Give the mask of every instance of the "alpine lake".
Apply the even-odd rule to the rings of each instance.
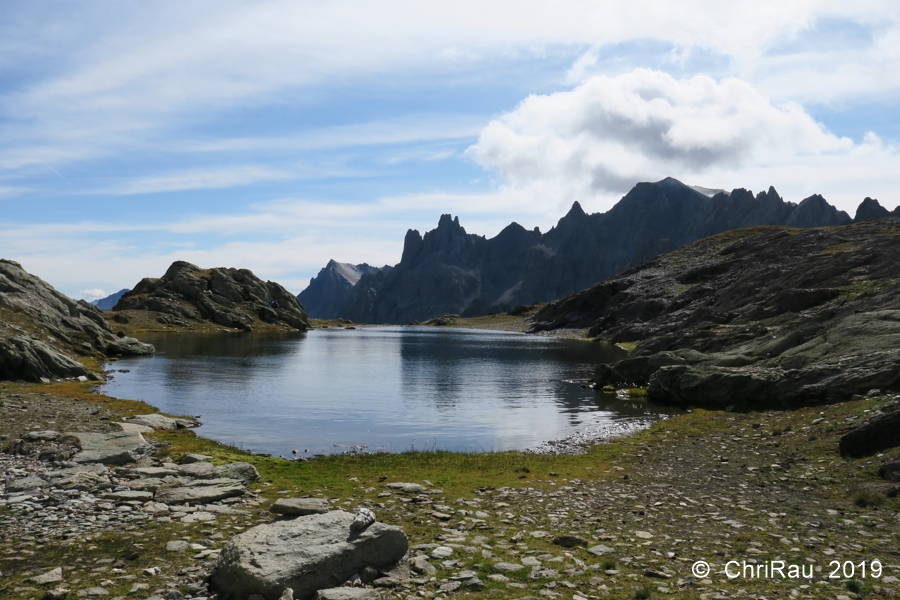
[[[597,364],[622,359],[625,351],[609,344],[494,331],[421,327],[320,328],[303,333],[267,334],[200,334],[170,333],[142,334],[141,340],[154,344],[158,353],[154,357],[124,358],[106,365],[112,375],[103,390],[107,395],[145,401],[167,414],[196,416],[204,423],[198,434],[248,450],[285,457],[343,453],[439,449],[472,452],[555,448],[545,442],[577,437],[596,440],[629,433],[676,412],[624,394],[607,394],[584,385]]]

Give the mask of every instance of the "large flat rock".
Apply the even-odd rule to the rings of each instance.
[[[157,488],[155,495],[155,501],[169,504],[182,504],[186,503],[199,504],[204,504],[230,497],[242,495],[245,488],[243,482],[237,480],[221,478],[223,479],[212,479],[196,480],[187,485],[164,486]]]
[[[156,413],[139,415],[129,418],[127,422],[151,428],[155,430],[173,430],[179,428],[185,428],[195,426],[197,422],[186,419],[181,419],[169,417]]]
[[[278,498],[272,505],[269,510],[273,513],[291,516],[299,516],[325,513],[329,511],[329,504],[327,499],[321,498]]]
[[[74,441],[82,450],[73,457],[74,462],[81,463],[126,464],[135,462],[141,458],[151,455],[153,451],[153,446],[147,442],[140,433],[133,432],[99,433],[85,433],[78,432],[66,434],[62,441]]]
[[[296,600],[312,600],[317,591],[338,586],[366,567],[372,567],[383,571],[392,567],[406,554],[408,547],[406,535],[399,528],[377,522],[360,531],[350,530],[355,515],[342,511],[333,511],[327,513],[300,517],[257,526],[233,538],[221,552],[211,582],[216,589],[227,592],[236,600],[246,600],[251,594],[260,594],[267,600],[278,600],[285,588],[292,588]]]

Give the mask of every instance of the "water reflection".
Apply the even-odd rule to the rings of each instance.
[[[459,450],[526,448],[547,439],[563,437],[582,425],[648,415],[646,409],[602,397],[576,383],[590,375],[596,363],[606,361],[621,349],[592,343],[503,333],[425,328],[387,327],[351,330],[329,329],[300,334],[268,335],[258,334],[214,335],[166,334],[145,337],[159,349],[155,358],[123,359],[114,365],[132,370],[119,375],[107,385],[107,394],[142,399],[171,414],[204,414],[202,433],[219,441],[240,443],[258,450],[286,455],[295,448],[313,453],[329,453],[350,445],[365,445],[372,449],[400,450],[429,441],[429,446]]]

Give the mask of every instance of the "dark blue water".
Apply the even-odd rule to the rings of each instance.
[[[158,334],[141,336],[158,348],[156,357],[123,359],[108,366],[131,371],[116,374],[103,391],[115,397],[143,400],[172,415],[202,415],[203,426],[198,433],[216,440],[277,455],[331,453],[363,445],[368,451],[436,448],[467,451],[523,449],[599,424],[657,416],[658,410],[639,402],[623,402],[581,387],[578,382],[591,376],[596,363],[610,361],[610,349],[594,343],[487,331],[406,327],[374,327],[354,329],[322,329],[296,334]]]

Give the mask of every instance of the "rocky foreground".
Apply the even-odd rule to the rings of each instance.
[[[587,290],[548,304],[532,318],[532,332],[586,327],[588,336],[634,347],[629,359],[597,368],[596,383],[601,386],[646,386],[653,401],[686,405],[744,409],[775,408],[840,401],[873,388],[890,388],[900,382],[900,264],[896,259],[900,250],[900,220],[891,218],[840,227],[812,229],[766,228],[744,229],[707,238],[604,281]]]
[[[600,598],[888,598],[900,595],[900,450],[895,446],[858,459],[842,458],[839,446],[868,420],[880,421],[900,412],[900,396],[880,393],[838,405],[764,414],[696,413],[670,419],[632,437],[597,446],[584,456],[470,455],[435,454],[339,457],[299,463],[248,455],[195,438],[183,428],[194,423],[152,414],[126,420],[112,400],[88,402],[27,387],[0,392],[0,427],[8,452],[0,455],[0,530],[0,598],[281,599],[361,600],[466,597],[595,599]],[[795,580],[728,578],[723,571],[729,559],[756,566],[777,559],[806,568],[809,575]],[[868,573],[831,577],[834,561],[866,562]],[[698,559],[710,563],[711,574],[699,577],[690,570]],[[881,570],[876,578],[871,569],[876,559]]]

